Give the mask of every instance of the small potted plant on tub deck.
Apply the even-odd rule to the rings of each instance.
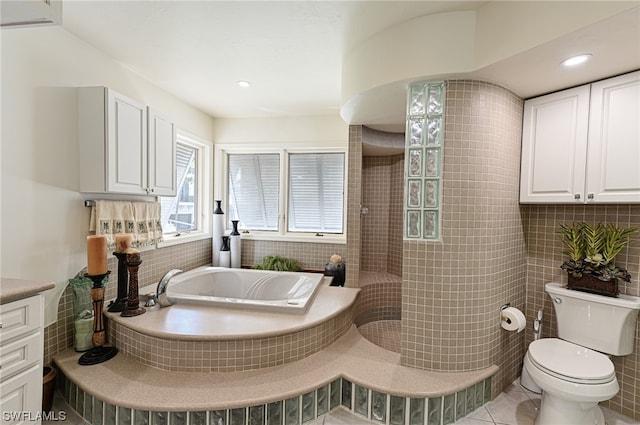
[[[629,244],[629,236],[639,229],[633,228],[620,228],[612,224],[602,224],[592,225],[585,223],[574,223],[570,225],[560,225],[561,238],[566,248],[564,252],[570,259],[563,262],[561,268],[568,272],[568,288],[603,295],[616,297],[619,293],[618,278],[630,283],[631,276],[626,269],[616,266],[614,261],[616,257]]]

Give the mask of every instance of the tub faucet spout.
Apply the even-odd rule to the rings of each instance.
[[[172,269],[165,274],[160,280],[157,286],[156,297],[159,304],[161,308],[171,306],[174,302],[167,296],[167,289],[170,279],[176,275],[183,272],[179,269]]]

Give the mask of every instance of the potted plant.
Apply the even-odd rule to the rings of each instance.
[[[261,262],[253,266],[254,269],[297,272],[303,270],[300,264],[296,259],[287,258],[276,254],[274,255],[270,255],[263,257]]]
[[[638,230],[637,228],[620,228],[613,224],[603,224],[591,225],[587,223],[574,223],[570,225],[560,225],[561,238],[566,248],[564,252],[570,259],[563,262],[561,268],[568,272],[568,288],[615,297],[619,294],[618,278],[630,283],[631,276],[626,269],[616,266],[614,261],[616,256],[629,244],[629,236]]]

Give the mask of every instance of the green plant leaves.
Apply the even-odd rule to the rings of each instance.
[[[563,253],[569,257],[569,261],[564,262],[560,267],[575,277],[580,277],[585,273],[593,274],[602,280],[609,280],[613,278],[620,278],[626,281],[630,281],[630,275],[625,269],[614,266],[614,260],[628,244],[630,235],[637,231],[637,228],[619,228],[614,224],[607,224],[599,223],[595,225],[582,222],[569,225],[560,224],[561,239],[566,248]]]
[[[276,254],[263,257],[261,262],[253,266],[254,269],[268,270],[283,271],[301,271],[302,269],[300,263],[296,260],[288,258]]]

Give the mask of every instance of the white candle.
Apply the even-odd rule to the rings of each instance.
[[[87,237],[87,273],[90,275],[99,275],[107,273],[107,240],[105,235],[92,235]]]

